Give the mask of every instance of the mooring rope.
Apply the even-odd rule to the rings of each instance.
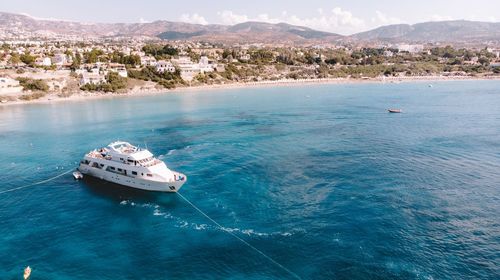
[[[272,258],[267,255],[263,252],[249,243],[232,232],[228,230],[216,221],[209,216],[190,201],[177,191],[177,195],[178,195],[185,201],[189,204],[197,211],[217,226],[224,231],[240,241],[261,255],[294,277],[295,278],[300,279],[302,278],[295,273],[279,263]]]
[[[302,278],[295,273],[279,263],[275,260],[267,255],[263,252],[249,243],[232,232],[228,230],[216,221],[209,216],[199,208],[177,191],[177,194],[197,211],[217,226],[221,229],[235,238],[255,251],[279,267],[288,273],[295,278],[300,279]],[[65,175],[73,171],[72,169],[69,170],[48,179],[22,186],[1,191],[0,190],[0,194],[2,194],[38,185],[49,182]]]
[[[0,194],[4,194],[5,193],[14,191],[30,187],[37,185],[43,184],[44,183],[49,182],[67,174],[75,170],[71,169],[69,170],[64,172],[60,174],[45,180],[37,182],[23,186],[18,187],[1,191],[0,190]]]

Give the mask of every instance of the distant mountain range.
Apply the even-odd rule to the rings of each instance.
[[[406,24],[392,25],[380,27],[373,30],[356,34],[351,37],[357,40],[365,41],[412,42],[431,42],[429,43],[442,42],[458,43],[471,42],[500,41],[500,23],[478,22],[462,20],[458,21],[427,22],[411,25]]]
[[[344,38],[341,35],[327,32],[318,31],[305,27],[296,26],[284,23],[274,24],[259,22],[246,22],[230,26],[220,25],[197,25],[199,30],[192,32],[173,31],[169,30],[158,34],[159,38],[171,40],[190,40],[213,41],[230,43],[247,42],[278,43],[285,43],[289,42],[294,43],[329,42],[334,42]]]
[[[230,26],[226,25],[205,25],[165,21],[157,21],[149,23],[86,23],[37,19],[24,15],[0,12],[0,33],[13,34],[31,33],[40,35],[55,34],[81,36],[113,37],[120,36],[142,36],[157,37],[170,40],[192,40],[231,43],[284,43],[333,42],[344,37],[333,33],[318,31],[305,27],[295,26],[283,23],[275,24],[256,22],[248,22]]]
[[[373,43],[380,42],[399,43],[403,42],[428,43],[476,43],[480,44],[489,41],[500,42],[500,23],[494,23],[467,21],[455,21],[429,22],[410,25],[405,24],[384,26],[369,31],[347,36],[343,36],[338,34],[314,30],[310,28],[281,23],[275,24],[259,22],[247,22],[234,25],[204,25],[165,21],[157,21],[149,23],[87,23],[38,19],[25,15],[0,12],[0,37],[23,35],[47,36],[52,35],[70,35],[82,37],[88,36],[101,37],[134,37],[138,36],[155,37],[170,40],[187,40],[229,43],[273,43],[296,44],[335,43]]]

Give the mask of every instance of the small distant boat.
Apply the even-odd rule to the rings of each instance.
[[[83,179],[83,174],[81,172],[77,171],[76,171],[74,172],[73,173],[73,177],[76,179],[74,180],[79,180]]]
[[[431,84],[429,84],[428,87],[431,88],[434,86]]]
[[[32,269],[31,270],[30,266],[27,266],[24,270],[24,274],[23,276],[25,280],[29,279]]]
[[[402,113],[402,110],[400,109],[388,109],[388,112],[391,113]]]

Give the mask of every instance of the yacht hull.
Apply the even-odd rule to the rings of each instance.
[[[109,172],[105,170],[81,164],[78,169],[82,174],[113,183],[133,188],[150,191],[165,192],[177,192],[183,185],[187,180],[186,176],[180,173],[175,173],[182,176],[183,180],[179,180],[168,182],[157,181],[149,180],[145,180],[141,178],[133,177]]]

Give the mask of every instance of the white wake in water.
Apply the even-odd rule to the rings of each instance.
[[[202,143],[198,144],[188,145],[182,148],[178,149],[173,149],[169,150],[166,154],[162,155],[160,155],[157,157],[161,160],[165,158],[167,156],[169,156],[180,151],[185,151],[190,150],[194,148],[219,145],[222,143],[214,142],[209,142],[207,143]]]
[[[283,231],[269,232],[271,233],[257,231],[253,229],[245,229],[224,227],[220,227],[212,225],[206,224],[199,224],[187,221],[173,215],[167,211],[164,211],[159,205],[151,203],[136,203],[132,201],[128,200],[124,200],[120,202],[120,205],[136,207],[141,208],[148,208],[153,210],[151,215],[158,217],[168,219],[174,221],[174,227],[186,229],[190,229],[199,231],[212,230],[224,231],[233,233],[237,233],[248,236],[266,237],[279,236],[288,237],[293,235],[297,233],[305,233],[305,230],[301,229],[293,229],[292,231],[288,231],[282,232]]]

